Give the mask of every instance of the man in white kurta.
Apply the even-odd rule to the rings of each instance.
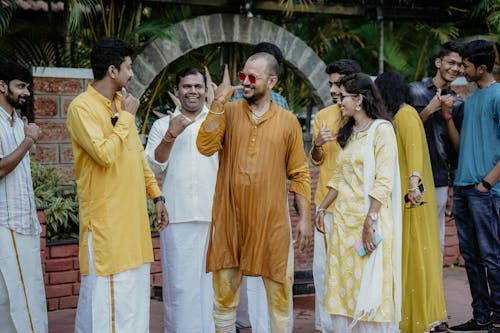
[[[148,161],[154,173],[163,177],[162,192],[168,198],[167,209],[169,213],[170,223],[160,234],[161,244],[161,257],[163,273],[164,333],[215,333],[213,318],[213,297],[212,278],[210,273],[206,273],[205,264],[206,252],[210,227],[213,197],[218,166],[217,154],[207,157],[199,153],[195,143],[200,126],[209,111],[205,105],[206,81],[205,75],[199,69],[191,67],[182,70],[177,74],[175,92],[181,104],[173,113],[156,121],[150,131],[146,151]]]
[[[37,216],[30,167],[29,149],[35,144],[42,130],[35,124],[28,124],[26,119],[19,118],[14,108],[23,106],[30,94],[28,88],[33,79],[29,71],[16,63],[1,61],[0,66],[0,331],[4,333],[29,332],[43,333],[48,331],[44,284],[42,272],[40,250],[40,235],[41,229]]]

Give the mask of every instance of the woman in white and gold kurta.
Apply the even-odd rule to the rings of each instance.
[[[399,277],[400,273],[400,241],[401,209],[399,199],[393,202],[394,187],[399,186],[399,174],[397,162],[397,146],[393,125],[388,120],[388,116],[380,103],[380,96],[371,79],[366,74],[355,74],[343,78],[342,85],[341,109],[343,116],[350,118],[341,129],[337,138],[342,148],[337,158],[337,167],[328,185],[329,192],[319,207],[316,224],[319,230],[323,229],[322,221],[324,209],[336,199],[333,214],[333,222],[328,238],[324,304],[326,312],[331,314],[332,325],[327,332],[398,332],[400,305]],[[361,240],[367,255],[360,256],[355,249],[355,243]],[[383,240],[377,245],[375,238],[377,232]]]

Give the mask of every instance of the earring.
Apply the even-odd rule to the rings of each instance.
[[[361,112],[361,107],[358,103],[358,105],[356,105],[355,110],[359,112],[360,110]]]

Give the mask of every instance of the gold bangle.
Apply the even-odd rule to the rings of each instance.
[[[421,175],[419,174],[421,173],[415,172],[411,172],[409,175],[410,179],[412,177],[419,177],[417,178],[422,179]]]
[[[225,113],[225,112],[224,110],[220,112],[215,112],[210,109],[209,112],[210,113],[216,115],[221,115]]]

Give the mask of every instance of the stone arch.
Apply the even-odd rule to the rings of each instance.
[[[282,50],[285,61],[306,83],[311,90],[314,103],[320,108],[324,107],[330,103],[331,99],[329,92],[328,77],[325,71],[325,63],[299,38],[282,28],[268,21],[256,18],[248,19],[241,15],[227,14],[212,14],[182,21],[170,27],[169,30],[172,40],[158,39],[153,40],[134,60],[134,77],[129,86],[130,91],[136,96],[141,96],[157,75],[162,71],[165,66],[191,51],[206,45],[220,43],[240,43],[254,45],[262,41],[269,41],[277,45]]]

